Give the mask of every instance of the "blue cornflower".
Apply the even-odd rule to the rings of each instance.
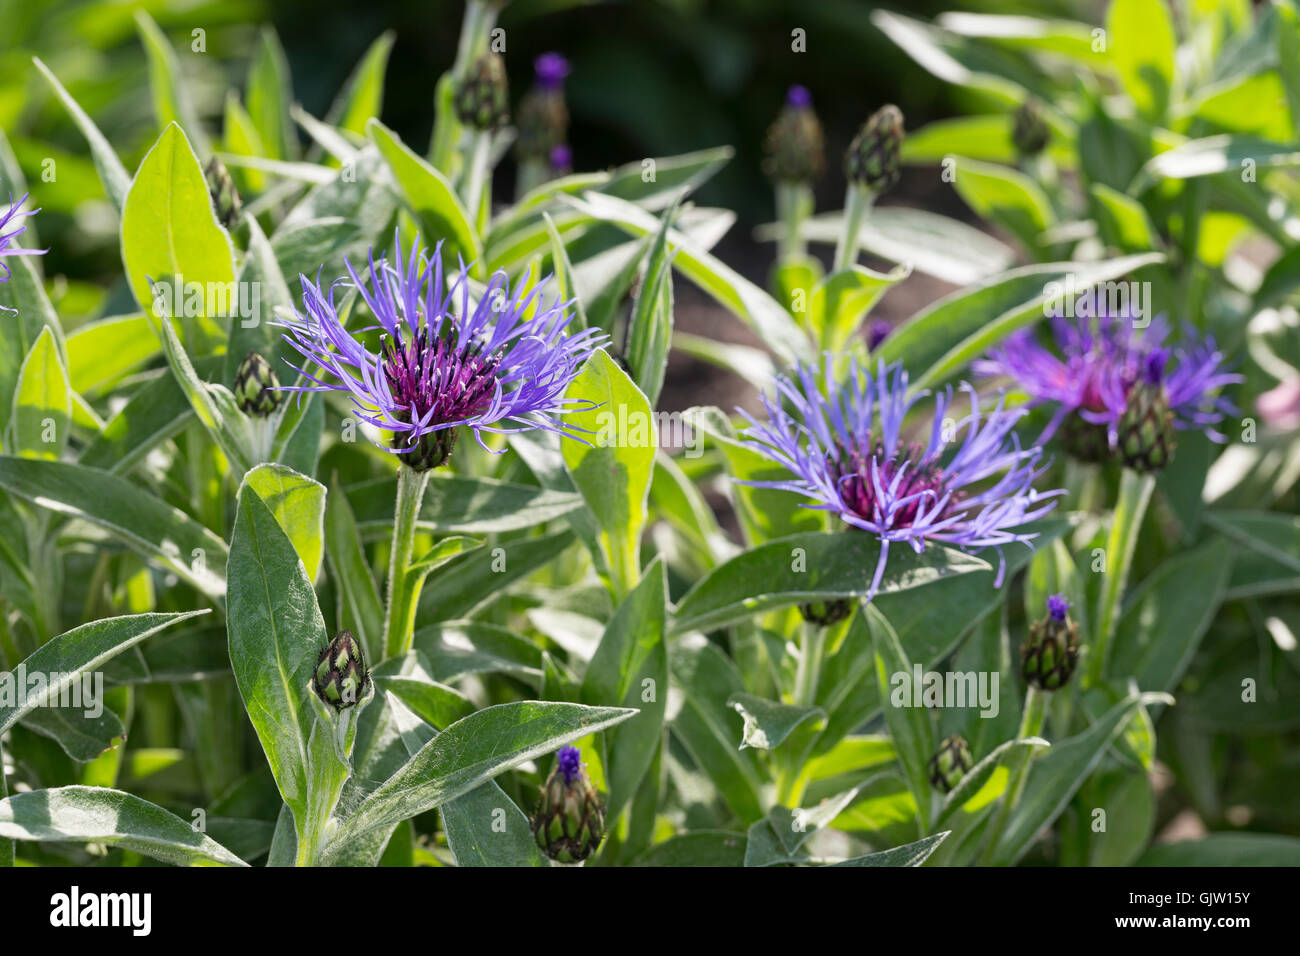
[[[998,587],[1006,570],[1000,547],[1013,542],[1027,543],[1036,535],[1016,529],[1050,511],[1059,492],[1037,493],[1031,484],[1042,473],[1040,448],[1022,449],[1012,429],[1024,411],[1005,409],[1000,399],[995,409],[981,413],[978,396],[967,383],[960,386],[970,399],[970,414],[944,426],[954,396],[951,388],[933,395],[934,415],[926,445],[904,443],[903,421],[914,405],[929,392],[908,397],[908,377],[900,363],[880,367],[875,377],[853,361],[847,379],[835,385],[829,355],[821,381],[814,368],[799,365],[793,377],[778,376],[775,396],[762,396],[769,421],[761,423],[742,411],[752,426],[743,435],[750,447],[789,469],[792,479],[748,483],[796,492],[813,499],[812,509],[834,512],[845,524],[877,536],[882,546],[867,599],[878,590],[891,544],[901,541],[921,553],[930,541],[971,551],[993,546],[999,553]]]
[[[2,260],[10,256],[43,254],[44,250],[25,249],[16,245],[15,240],[27,230],[26,225],[19,224],[21,219],[35,214],[38,210],[25,211],[21,208],[29,196],[25,193],[16,203],[11,200],[8,210],[0,210],[0,281],[6,281],[9,277],[9,266]]]
[[[584,360],[605,338],[597,329],[566,334],[571,317],[566,304],[544,302],[545,280],[512,297],[505,272],[493,274],[481,296],[472,299],[467,267],[462,265],[446,284],[439,246],[430,257],[415,243],[406,257],[398,241],[396,265],[371,254],[365,278],[347,261],[347,275],[327,287],[301,276],[303,313],[282,323],[291,333],[284,338],[308,360],[299,371],[314,383],[285,390],[346,392],[359,418],[393,434],[391,449],[418,470],[445,463],[460,425],[471,429],[482,446],[481,432],[503,433],[539,429],[572,435],[559,416],[590,405],[564,399],[564,393]],[[377,353],[369,350],[347,328],[334,299],[337,288],[354,289],[378,323],[357,331],[381,330]]]
[[[1210,335],[1202,339],[1189,327],[1177,345],[1166,344],[1170,329],[1159,316],[1142,332],[1128,315],[1096,317],[1052,317],[1050,324],[1056,350],[1043,347],[1029,329],[1018,332],[974,366],[978,374],[1009,377],[1030,395],[1033,404],[1054,403],[1055,411],[1039,441],[1044,443],[1064,424],[1064,439],[1072,455],[1085,460],[1101,460],[1117,447],[1120,423],[1136,386],[1143,383],[1163,392],[1175,429],[1200,428],[1216,443],[1226,439],[1212,427],[1236,409],[1218,390],[1243,378],[1224,369],[1224,358]]]

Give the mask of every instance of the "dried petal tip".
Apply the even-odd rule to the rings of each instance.
[[[1027,684],[1042,690],[1056,690],[1068,683],[1075,669],[1079,656],[1078,625],[1068,617],[1069,604],[1064,595],[1058,594],[1047,598],[1048,615],[1031,626],[1029,637],[1021,648],[1022,664],[1022,675]]]
[[[845,174],[850,183],[876,194],[885,192],[897,183],[899,176],[900,151],[904,133],[904,121],[902,113],[896,106],[890,104],[883,107],[870,117],[850,144],[845,161]]]
[[[1012,141],[1018,152],[1025,156],[1035,156],[1045,149],[1050,137],[1050,129],[1043,118],[1041,109],[1036,101],[1026,100],[1016,111],[1013,118]]]
[[[532,822],[533,833],[539,847],[551,860],[566,864],[582,862],[595,852],[604,836],[604,811],[599,796],[582,768],[579,751],[567,745],[558,751],[556,765],[541,788],[541,797]]]
[[[766,134],[764,171],[770,180],[780,183],[807,183],[819,177],[825,166],[823,130],[812,108],[811,94],[804,86],[792,86],[787,93],[785,104]]]
[[[261,418],[269,417],[279,405],[281,400],[279,395],[280,383],[270,364],[257,351],[250,351],[238,367],[233,389],[238,406],[245,414]]]
[[[496,53],[486,53],[478,58],[458,82],[454,91],[453,102],[458,117],[464,125],[483,131],[494,130],[504,126],[509,119],[507,78],[502,58]]]
[[[927,767],[929,782],[938,790],[947,793],[952,791],[973,765],[972,757],[967,742],[959,735],[951,735],[942,741],[938,750],[930,760]]]
[[[349,630],[342,630],[320,653],[312,681],[312,689],[322,701],[339,711],[355,706],[369,685],[370,678],[366,668],[363,649]]]

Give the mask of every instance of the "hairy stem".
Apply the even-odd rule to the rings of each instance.
[[[850,185],[847,191],[844,214],[844,226],[834,257],[833,271],[838,272],[851,267],[856,261],[861,229],[867,218],[875,197],[873,193],[859,186]]]
[[[1094,618],[1092,648],[1087,660],[1085,686],[1096,686],[1103,678],[1110,645],[1141,525],[1156,482],[1153,475],[1141,474],[1126,468],[1123,473],[1105,553],[1106,568]]]
[[[411,647],[415,610],[423,579],[417,575],[414,581],[408,572],[412,561],[418,517],[430,473],[427,469],[418,471],[402,464],[399,469],[394,518],[394,529],[388,574],[387,604],[384,637],[385,657],[393,657],[406,653]]]
[[[993,861],[999,841],[1012,812],[1022,796],[1032,756],[1032,748],[1025,748],[1016,752],[1008,764],[1008,783],[994,822],[987,835],[981,865],[989,865]],[[1027,690],[1022,717],[1017,739],[1039,736],[1043,728],[1048,694],[1032,685]]]

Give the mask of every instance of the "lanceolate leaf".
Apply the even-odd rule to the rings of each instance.
[[[16,794],[0,801],[0,837],[19,840],[96,843],[122,847],[175,865],[206,865],[247,866],[241,859],[184,820],[161,808],[132,794],[117,790],[80,786],[69,786]]]

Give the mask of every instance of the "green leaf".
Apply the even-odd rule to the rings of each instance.
[[[626,361],[633,378],[652,407],[656,404],[663,382],[671,339],[674,315],[672,272],[673,253],[667,243],[675,207],[665,214],[662,225],[648,253],[645,271],[633,308],[627,332]]]
[[[326,491],[323,485],[282,465],[262,464],[246,473],[245,482],[269,509],[291,542],[303,564],[309,580],[315,581],[324,551],[324,520]]]
[[[1278,143],[1255,136],[1225,134],[1190,140],[1158,154],[1143,166],[1141,177],[1132,187],[1139,192],[1150,186],[1155,178],[1174,179],[1187,179],[1227,172],[1240,172],[1245,160],[1262,168],[1300,165],[1300,152],[1295,146]]]
[[[503,772],[581,738],[617,724],[639,713],[635,710],[538,701],[523,701],[490,706],[454,723],[418,751],[406,764],[366,797],[340,825],[334,844],[341,844],[358,835],[411,818],[461,796]]]
[[[1176,555],[1167,560],[1140,585],[1129,598],[1116,628],[1111,673],[1134,676],[1140,687],[1152,691],[1172,691],[1183,676],[1222,602],[1233,562],[1221,543],[1211,543],[1192,551]],[[1188,588],[1188,581],[1197,582],[1194,588]]]
[[[510,585],[551,562],[574,541],[573,532],[563,531],[545,537],[518,539],[500,543],[494,548],[480,548],[455,557],[421,592],[417,622],[425,622],[453,620],[469,616],[485,605],[505,594]]]
[[[665,564],[658,558],[647,569],[641,581],[619,605],[606,627],[582,679],[581,700],[589,705],[616,705],[638,711],[636,717],[604,733],[602,761],[607,786],[606,817],[612,824],[633,797],[660,744],[668,689],[668,657],[665,639],[667,584]]]
[[[361,135],[365,134],[366,124],[370,119],[379,117],[382,109],[384,90],[384,79],[392,47],[397,34],[390,30],[380,35],[369,47],[349,77],[326,117],[327,123],[340,129]]]
[[[366,125],[367,134],[383,156],[392,175],[399,195],[430,241],[444,237],[449,241],[443,252],[454,257],[457,252],[468,262],[478,263],[477,272],[482,273],[483,249],[471,216],[444,175],[409,148],[390,130],[376,119],[371,119]]]
[[[339,596],[341,619],[351,622],[351,628],[371,660],[378,660],[382,653],[384,611],[374,579],[371,574],[351,507],[336,478],[327,495],[325,513],[325,550],[335,588]]]
[[[295,548],[257,492],[246,483],[240,488],[228,570],[229,592],[227,619],[230,660],[248,715],[260,741],[284,802],[292,809],[297,827],[303,828],[308,808],[310,778],[309,739],[318,717],[309,699],[311,677],[320,651],[330,640],[310,582]]]
[[[1164,117],[1170,104],[1175,71],[1177,44],[1172,18],[1164,0],[1112,0],[1107,13],[1107,36],[1111,54],[1123,85],[1136,104],[1139,112],[1150,121],[1158,122]]]
[[[246,95],[248,112],[268,157],[272,159],[294,159],[297,155],[297,144],[289,114],[291,87],[288,63],[274,28],[268,26],[261,30],[256,51],[250,64]]]
[[[461,797],[442,804],[439,810],[448,845],[458,867],[530,866],[539,867],[549,865],[538,847],[528,818],[495,781],[489,781]]]
[[[810,719],[825,721],[825,713],[821,708],[793,705],[767,700],[748,694],[736,694],[727,703],[740,714],[744,722],[740,747],[769,750],[778,747],[797,728]]]
[[[128,373],[157,355],[160,345],[151,330],[148,318],[141,313],[104,318],[81,326],[68,336],[66,344],[69,382],[76,393],[86,394],[112,387]]]
[[[135,10],[135,18],[138,31],[147,56],[150,87],[157,124],[161,129],[175,123],[185,130],[199,154],[205,157],[211,156],[211,148],[184,84],[176,55],[164,33],[145,10]]]
[[[141,555],[164,566],[217,603],[223,600],[226,588],[223,573],[227,555],[226,543],[189,516],[128,481],[104,471],[73,464],[0,456],[0,487],[47,510],[85,520],[109,531]]]
[[[232,315],[222,382],[234,383],[240,365],[249,352],[256,351],[264,357],[277,375],[286,377],[285,384],[291,384],[297,373],[289,369],[288,360],[298,363],[301,357],[284,339],[282,329],[271,324],[278,308],[295,310],[295,302],[273,247],[255,217],[245,214],[244,221],[248,230],[247,252],[239,272],[238,289],[258,290],[258,315]],[[295,408],[299,405],[298,397],[286,394],[280,396],[283,401],[292,403]]]
[[[0,837],[45,842],[81,842],[118,846],[176,865],[206,865],[247,866],[242,860],[188,823],[163,809],[132,794],[116,790],[79,786],[69,786],[19,793],[0,801]]]
[[[920,702],[909,700],[903,705],[895,704],[891,690],[900,678],[910,684],[913,675],[912,664],[888,620],[873,605],[865,605],[865,613],[873,643],[877,684],[886,722],[896,749],[903,774],[917,806],[921,832],[928,831],[933,791],[928,779],[927,763],[936,750],[930,713]]]
[[[844,350],[855,336],[870,311],[889,288],[910,274],[910,267],[899,267],[887,274],[878,273],[859,265],[854,265],[846,269],[829,275],[815,285],[809,303],[809,311],[823,351],[838,352]]]
[[[1015,749],[1027,749],[1032,753],[1035,749],[1050,747],[1049,742],[1040,736],[1004,741],[992,750],[969,770],[945,798],[940,811],[934,822],[934,826],[941,826],[960,809],[970,813],[981,809],[1004,792],[1006,783],[1005,778],[991,792],[986,787],[1001,765],[1009,765],[1014,758],[1011,752]]]
[[[0,698],[0,735],[33,710],[44,705],[82,677],[83,673],[97,671],[105,663],[124,651],[173,624],[206,614],[207,610],[173,613],[153,613],[116,617],[90,622],[58,636],[43,645],[20,665],[29,674],[41,674],[46,676],[41,692],[24,693],[21,699]]]
[[[1055,222],[1055,216],[1049,199],[1033,179],[1012,168],[963,158],[958,160],[954,182],[957,192],[978,215],[1001,224],[1018,237],[1031,252],[1038,250],[1038,235]]]
[[[577,291],[574,279],[574,270],[563,241],[551,216],[546,213],[542,213],[550,243],[551,263],[556,285],[556,294],[560,302],[572,301],[573,318],[568,329],[575,332],[588,328],[588,322],[583,305]]]
[[[1206,513],[1205,521],[1238,543],[1295,571],[1300,573],[1300,517],[1269,512],[1233,511],[1215,511]]]
[[[193,410],[179,384],[169,370],[165,370],[137,390],[88,447],[83,451],[79,460],[83,465],[120,474],[128,472],[150,451],[181,431],[193,419]],[[200,361],[198,368],[208,371],[216,368],[221,358]]]
[[[1036,836],[1056,819],[1126,725],[1143,699],[1134,692],[1107,711],[1082,732],[1055,744],[1046,755],[1032,764],[1021,800],[1013,810],[995,852],[994,862],[1001,865],[1013,864],[1026,852]]]
[[[534,679],[541,677],[542,651],[530,641],[498,625],[473,621],[449,621],[418,629],[414,634],[413,646],[430,660],[435,678],[444,682],[463,676],[485,673],[503,673]]]
[[[753,327],[766,344],[785,362],[810,356],[809,342],[784,307],[765,292],[705,250],[698,242],[680,231],[670,229],[666,241],[675,249],[674,266],[722,305]],[[598,220],[611,222],[632,236],[640,237],[656,234],[662,224],[645,210],[607,195],[589,192],[580,200],[566,197],[567,202],[584,214]]]
[[[58,461],[67,445],[71,426],[72,394],[66,371],[51,328],[45,327],[23,362],[14,394],[12,418],[13,437],[7,444],[21,457]]]
[[[91,152],[91,156],[107,197],[119,213],[123,210],[132,179],[115,151],[93,121],[73,98],[44,63],[38,57],[33,57],[33,62],[53,88],[56,94],[86,140]]]
[[[1289,867],[1300,866],[1300,837],[1259,833],[1212,833],[1201,839],[1156,845],[1148,849],[1137,861],[1136,866],[1183,867]]]
[[[735,715],[725,702],[744,692],[744,683],[731,661],[715,646],[705,641],[688,637],[674,644],[669,663],[673,681],[683,692],[682,705],[672,719],[671,730],[712,782],[720,795],[743,822],[749,824],[764,818],[763,784],[753,748],[742,750],[736,745]]]
[[[1123,276],[1145,265],[1164,261],[1159,252],[1089,264],[1065,263],[1025,266],[946,296],[902,324],[882,343],[875,356],[888,364],[901,360],[910,373],[913,389],[928,388],[956,374],[1008,335],[1043,318],[1046,306],[1061,297],[1072,276],[1074,291],[1081,292],[1095,284]]]
[[[1090,186],[1090,194],[1098,214],[1098,221],[1102,234],[1112,246],[1122,252],[1131,253],[1143,252],[1159,248],[1162,244],[1144,206],[1136,200],[1104,184],[1096,183]]]
[[[765,611],[797,604],[867,596],[880,551],[880,542],[869,535],[847,534],[843,532],[818,532],[791,536],[754,547],[723,564],[691,588],[678,605],[672,633],[715,629]],[[881,596],[918,587],[942,578],[989,570],[988,563],[964,553],[932,545],[919,555],[907,548],[892,548],[878,590]]]
[[[738,867],[744,865],[747,841],[745,835],[729,831],[696,830],[674,836],[652,847],[632,862],[633,867]]]
[[[170,123],[143,159],[124,203],[121,230],[123,264],[135,298],[145,312],[162,322],[158,307],[166,298],[155,299],[154,284],[161,282],[176,300],[176,283],[185,283],[180,302],[172,302],[169,311],[179,317],[186,331],[185,343],[197,352],[203,338],[217,335],[215,320],[222,311],[221,299],[228,304],[234,290],[235,271],[230,237],[218,223],[201,166],[180,126]],[[201,283],[204,292],[198,314],[192,314],[191,283]]]
[[[920,867],[948,836],[950,831],[944,831],[923,838],[915,842],[844,861],[833,865],[855,867]]]
[[[565,393],[565,400],[581,409],[566,415],[565,424],[592,444],[570,439],[562,444],[563,458],[574,482],[597,519],[601,529],[600,544],[610,568],[616,593],[627,593],[639,578],[639,539],[646,520],[646,506],[657,441],[654,416],[650,404],[632,380],[602,349],[589,357]],[[576,403],[588,403],[586,409]]]
[[[427,485],[418,520],[420,529],[440,534],[452,533],[481,534],[507,532],[535,526],[571,513],[582,506],[583,498],[577,494],[500,481],[484,477],[466,477],[435,473]],[[362,533],[392,528],[396,478],[380,478],[348,487],[346,492]]]
[[[398,658],[390,658],[373,668],[372,675],[377,688],[388,692],[400,699],[412,712],[432,727],[440,730],[474,712],[474,705],[468,698],[453,688],[435,681],[431,676],[428,664],[421,653],[413,652]]]

